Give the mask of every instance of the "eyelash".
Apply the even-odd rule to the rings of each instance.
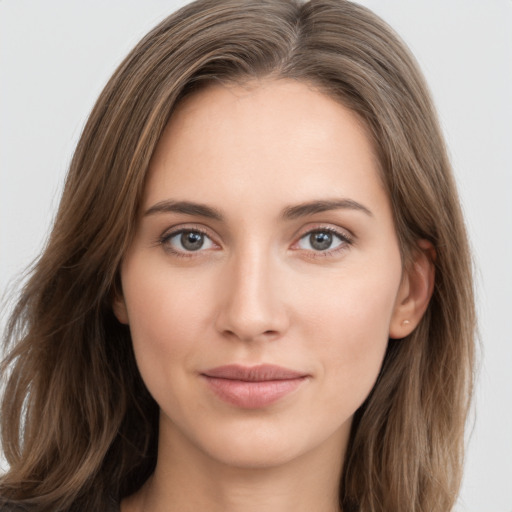
[[[313,259],[318,258],[324,258],[337,255],[341,252],[345,250],[354,243],[353,237],[347,233],[327,226],[318,226],[304,232],[292,246],[296,246],[303,240],[312,235],[319,233],[328,233],[333,235],[340,240],[340,245],[334,249],[320,250],[303,250],[308,257]],[[171,239],[184,233],[198,233],[207,238],[214,244],[218,245],[209,234],[207,231],[198,227],[193,227],[189,228],[182,228],[175,231],[167,232],[157,239],[157,245],[161,245],[166,251],[177,257],[190,258],[204,251],[182,251],[174,249],[168,244]]]
[[[332,249],[322,250],[314,251],[316,250],[305,250],[305,255],[309,258],[315,259],[320,258],[325,258],[338,256],[342,252],[348,249],[354,242],[354,238],[347,233],[331,227],[325,226],[318,226],[305,232],[299,237],[298,241],[293,244],[295,246],[302,240],[315,234],[324,233],[329,233],[339,239],[340,245]]]
[[[186,258],[192,257],[197,253],[203,252],[199,250],[195,251],[180,251],[172,248],[168,243],[171,239],[175,237],[184,233],[198,233],[209,239],[214,243],[211,236],[205,230],[198,227],[191,228],[183,228],[163,234],[158,240],[158,244],[162,246],[164,250],[170,253],[174,256]]]

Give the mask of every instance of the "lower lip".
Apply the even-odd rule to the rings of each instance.
[[[306,379],[305,377],[281,380],[259,381],[245,381],[211,377],[203,375],[208,385],[219,398],[226,402],[241,408],[250,409],[256,409],[265,407],[274,403],[297,389]]]

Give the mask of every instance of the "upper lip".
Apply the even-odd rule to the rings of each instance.
[[[255,366],[245,366],[237,364],[230,364],[206,370],[202,374],[209,377],[256,382],[260,381],[281,380],[295,379],[308,376],[307,374],[275,365],[269,364],[263,364]]]

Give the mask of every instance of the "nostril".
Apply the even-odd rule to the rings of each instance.
[[[252,342],[256,341],[271,340],[278,338],[280,334],[278,330],[267,330],[257,333],[245,332],[241,331],[239,332],[228,329],[224,329],[222,333],[226,338],[231,339],[235,339],[246,342]]]

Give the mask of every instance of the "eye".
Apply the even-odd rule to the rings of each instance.
[[[175,253],[185,253],[196,252],[217,247],[215,243],[204,233],[200,231],[187,229],[165,235],[161,240],[161,244],[167,249]]]
[[[297,248],[299,249],[318,252],[327,252],[334,251],[344,245],[350,243],[350,241],[347,237],[328,229],[318,229],[309,232],[300,238],[297,244]]]

